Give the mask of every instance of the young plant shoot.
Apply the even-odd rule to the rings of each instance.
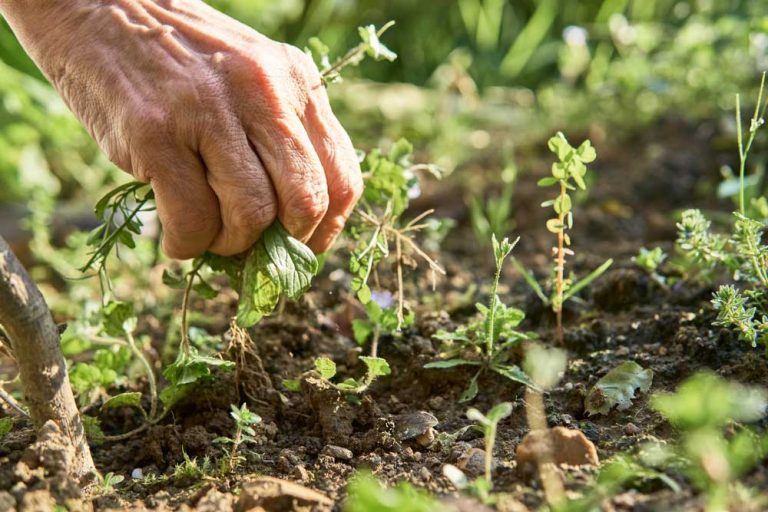
[[[562,344],[563,338],[562,315],[563,304],[603,274],[614,261],[609,259],[583,279],[574,282],[572,278],[566,278],[565,273],[566,256],[573,256],[574,252],[570,249],[571,239],[568,231],[573,227],[573,201],[569,192],[579,189],[583,191],[587,190],[586,176],[588,170],[586,165],[596,160],[596,152],[588,139],[577,148],[572,147],[560,131],[548,140],[548,147],[559,159],[551,167],[551,176],[543,178],[537,183],[541,187],[555,187],[557,194],[555,198],[542,203],[542,207],[553,207],[555,216],[547,221],[546,229],[557,237],[556,245],[552,250],[554,261],[553,266],[554,282],[552,293],[547,297],[533,275],[513,259],[513,263],[534,291],[545,304],[550,305],[556,316],[558,341]]]
[[[489,305],[475,304],[478,312],[476,319],[452,332],[438,331],[436,337],[444,342],[443,360],[426,364],[424,368],[451,368],[459,366],[473,366],[478,368],[465,391],[461,395],[460,401],[464,402],[474,399],[479,391],[478,380],[484,371],[490,370],[510,380],[530,386],[535,386],[529,378],[518,366],[509,363],[510,349],[518,346],[524,341],[532,339],[535,335],[517,331],[516,328],[526,316],[522,310],[505,305],[497,295],[503,264],[520,238],[511,243],[506,237],[500,242],[492,234],[492,243],[495,260],[495,272],[491,287]]]

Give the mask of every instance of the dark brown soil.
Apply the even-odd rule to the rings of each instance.
[[[503,400],[513,402],[514,413],[501,423],[496,451],[495,489],[508,494],[507,502],[534,509],[543,504],[540,484],[522,477],[516,469],[515,449],[527,431],[523,387],[489,373],[481,378],[479,396],[468,405],[457,402],[472,373],[463,369],[427,370],[422,365],[435,359],[440,343],[432,338],[437,329],[454,326],[472,314],[474,301],[487,298],[491,252],[474,241],[465,210],[456,206],[465,172],[484,180],[471,165],[420,199],[413,211],[436,206],[438,215],[453,215],[459,223],[447,240],[440,258],[448,274],[431,293],[426,277],[414,271],[407,280],[411,291],[429,306],[418,306],[417,323],[398,338],[383,337],[379,354],[389,361],[393,374],[376,382],[358,401],[350,400],[315,376],[304,375],[301,392],[289,392],[280,382],[303,375],[319,355],[333,358],[341,375],[360,375],[358,357],[368,351],[351,340],[350,319],[359,314],[349,294],[349,276],[343,270],[343,253],[331,258],[312,290],[300,304],[288,304],[281,316],[264,320],[251,333],[253,349],[242,355],[238,374],[228,372],[178,407],[165,423],[124,442],[93,447],[99,470],[126,476],[117,493],[94,499],[95,508],[228,510],[245,506],[232,492],[260,474],[300,483],[331,498],[337,511],[343,507],[347,482],[357,469],[369,468],[386,484],[405,480],[445,497],[456,493],[441,471],[444,464],[455,464],[473,449],[483,447],[482,435],[470,429],[449,446],[429,449],[398,436],[398,419],[411,412],[428,411],[438,419],[437,432],[454,433],[471,422],[464,416],[469,405],[484,411]],[[585,393],[599,378],[622,361],[632,360],[655,372],[651,392],[671,390],[697,370],[708,369],[741,382],[765,382],[768,372],[764,355],[713,324],[714,315],[709,300],[712,290],[683,282],[665,291],[629,260],[641,247],[659,245],[670,251],[675,234],[674,213],[687,206],[728,210],[729,204],[712,202],[719,166],[733,152],[717,153],[717,134],[712,125],[666,121],[635,138],[619,143],[602,140],[592,193],[577,203],[573,235],[575,255],[570,267],[582,273],[610,257],[617,259],[610,271],[567,311],[564,344],[570,359],[565,377],[545,398],[548,424],[579,429],[595,444],[601,461],[650,437],[668,439],[675,435],[667,423],[647,406],[648,395],[639,395],[630,409],[588,418],[584,409]],[[519,166],[526,171],[515,193],[515,217],[521,241],[514,254],[541,275],[546,271],[551,241],[543,227],[547,212],[538,206],[547,194],[534,186],[552,161],[534,148],[521,148]],[[228,480],[172,475],[174,466],[188,456],[201,465],[207,456],[214,466],[224,453],[212,439],[232,433],[229,405],[244,401],[265,419],[258,431],[258,443],[246,449],[246,463]],[[702,500],[680,475],[672,475],[684,489],[677,495],[658,483],[621,493],[606,504],[606,510],[700,510]],[[511,268],[507,268],[501,291],[504,301],[527,310],[526,328],[537,332],[543,344],[556,345],[552,317]],[[33,487],[21,489],[13,468],[31,439],[27,430],[17,430],[0,442],[0,487],[27,501]],[[106,417],[103,426],[108,433],[126,431],[140,420],[130,415]],[[568,489],[582,489],[593,469],[566,469]],[[760,490],[768,488],[768,467],[763,463],[747,479]],[[304,498],[270,502],[268,510],[290,510]],[[158,475],[154,482],[130,480],[136,467],[145,475]],[[226,331],[229,311],[220,311],[219,332]],[[460,299],[473,283],[479,288],[474,298]],[[466,510],[483,510],[475,503]]]

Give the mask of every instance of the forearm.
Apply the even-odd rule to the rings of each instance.
[[[72,31],[103,3],[93,0],[0,0],[0,15],[5,18],[21,44],[30,56],[47,75],[50,71],[48,64],[62,49],[68,31]]]

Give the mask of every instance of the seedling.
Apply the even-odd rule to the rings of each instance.
[[[492,476],[493,462],[493,455],[499,422],[505,418],[509,417],[513,410],[512,403],[504,402],[495,406],[485,415],[475,408],[470,408],[466,414],[469,419],[476,422],[484,435],[484,475],[472,481],[457,467],[449,464],[443,467],[443,475],[450,480],[456,488],[474,495],[486,505],[491,505],[495,502],[495,498],[491,493],[493,486]]]
[[[493,455],[499,422],[505,418],[509,417],[512,412],[512,404],[508,402],[504,402],[495,406],[488,411],[487,415],[483,415],[480,411],[474,408],[470,408],[467,412],[467,418],[477,423],[482,429],[484,436],[485,453],[484,466],[484,477],[492,489],[492,469]]]
[[[256,442],[254,438],[256,433],[253,427],[262,421],[261,417],[257,414],[249,410],[245,403],[239,408],[231,404],[230,414],[235,422],[235,434],[233,438],[225,437],[216,438],[214,442],[230,445],[230,450],[227,462],[228,472],[234,471],[244,458],[239,453],[240,447],[244,444]]]
[[[437,512],[446,511],[446,506],[426,492],[415,488],[407,482],[401,483],[395,487],[387,488],[380,484],[370,472],[363,471],[356,474],[349,484],[349,496],[345,508],[346,512]],[[447,508],[448,512],[452,512],[454,508]]]
[[[115,491],[115,487],[124,481],[124,476],[110,472],[107,473],[102,476],[98,471],[94,471],[97,483],[99,494],[110,494]]]
[[[367,56],[379,61],[381,60],[394,61],[398,56],[388,48],[380,41],[380,37],[396,23],[394,21],[390,21],[379,29],[372,25],[357,28],[362,42],[351,49],[344,55],[332,63],[329,54],[329,48],[317,37],[309,38],[308,47],[305,51],[313,57],[325,84],[337,82],[341,80],[340,72],[347,66],[357,66]]]
[[[365,186],[363,196],[351,221],[349,233],[355,244],[351,255],[349,268],[353,275],[352,288],[365,306],[372,300],[371,280],[378,282],[378,269],[382,263],[390,261],[395,268],[397,330],[401,328],[405,320],[405,302],[403,280],[403,267],[407,261],[421,260],[426,263],[431,273],[434,288],[436,275],[446,273],[417,243],[414,236],[430,226],[425,220],[433,211],[426,211],[407,222],[401,219],[412,198],[419,194],[418,170],[437,172],[432,166],[416,165],[409,160],[413,147],[407,140],[399,139],[385,156],[378,150],[371,151],[361,162]]]
[[[504,261],[511,252],[519,239],[512,243],[505,237],[500,243],[492,234],[492,243],[496,267],[492,285],[489,305],[475,304],[478,312],[476,319],[452,332],[440,331],[436,334],[437,338],[444,341],[447,349],[442,355],[447,359],[426,364],[424,368],[451,368],[459,366],[473,366],[478,367],[467,388],[460,397],[461,402],[472,400],[478,393],[478,379],[484,371],[490,370],[508,379],[530,386],[535,386],[530,379],[518,366],[509,364],[509,349],[519,346],[523,341],[532,339],[534,334],[518,332],[515,328],[521,323],[525,316],[524,312],[516,308],[506,306],[497,295],[499,282]]]
[[[501,173],[501,190],[499,194],[488,198],[484,201],[477,197],[470,197],[467,201],[472,228],[478,242],[485,244],[494,234],[498,237],[513,230],[515,224],[512,218],[512,201],[518,173],[514,163],[509,163]]]
[[[667,254],[659,247],[650,250],[642,247],[637,255],[632,257],[632,262],[645,271],[651,279],[664,289],[668,289],[667,278],[659,272],[660,268],[667,258]]]
[[[569,192],[577,189],[586,190],[587,186],[585,179],[587,172],[587,164],[595,160],[596,152],[588,139],[577,148],[572,147],[562,133],[558,132],[555,136],[549,139],[548,148],[557,155],[559,161],[552,165],[551,176],[539,180],[538,185],[542,187],[557,186],[557,194],[556,198],[543,202],[541,207],[552,207],[556,216],[548,220],[546,224],[547,230],[556,235],[558,244],[552,249],[554,260],[553,266],[554,284],[551,295],[547,297],[533,275],[513,259],[513,263],[523,276],[528,284],[545,304],[551,306],[556,316],[558,338],[561,344],[563,340],[562,313],[563,304],[602,275],[614,261],[609,259],[583,279],[576,281],[565,277],[566,256],[573,256],[574,252],[569,248],[571,241],[568,231],[573,227],[572,199]]]
[[[370,357],[377,357],[379,340],[382,335],[396,335],[402,327],[408,327],[413,323],[415,316],[411,311],[404,316],[402,324],[399,324],[394,296],[389,291],[373,291],[371,301],[364,305],[367,318],[363,319],[355,319],[352,323],[353,335],[358,344],[363,345],[370,339]]]
[[[320,357],[315,360],[315,370],[319,375],[336,389],[344,393],[355,395],[364,393],[373,383],[379,377],[390,375],[391,371],[389,364],[382,358],[361,356],[360,358],[366,366],[366,373],[363,379],[359,380],[352,378],[348,378],[338,383],[331,382],[337,373],[337,368],[335,362],[326,357]],[[290,390],[298,392],[301,388],[299,379],[287,379],[283,381],[283,385]]]
[[[733,499],[733,483],[762,460],[768,453],[768,438],[744,427],[736,427],[733,435],[725,437],[722,430],[734,422],[753,422],[763,417],[766,409],[766,394],[764,390],[728,382],[711,373],[696,374],[680,385],[676,393],[654,395],[651,405],[681,432],[681,440],[677,444],[658,447],[658,463],[663,465],[667,461],[677,458],[683,461],[681,469],[695,486],[707,496],[707,510],[712,512],[730,510],[729,504]]]

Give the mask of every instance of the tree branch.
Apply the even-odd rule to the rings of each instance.
[[[9,339],[13,353],[17,361],[26,405],[33,423],[38,430],[48,421],[53,420],[71,441],[77,457],[69,471],[73,477],[82,478],[90,475],[94,469],[94,465],[68,378],[65,360],[61,351],[59,333],[44,298],[21,264],[11,251],[6,241],[0,235],[0,321]]]

